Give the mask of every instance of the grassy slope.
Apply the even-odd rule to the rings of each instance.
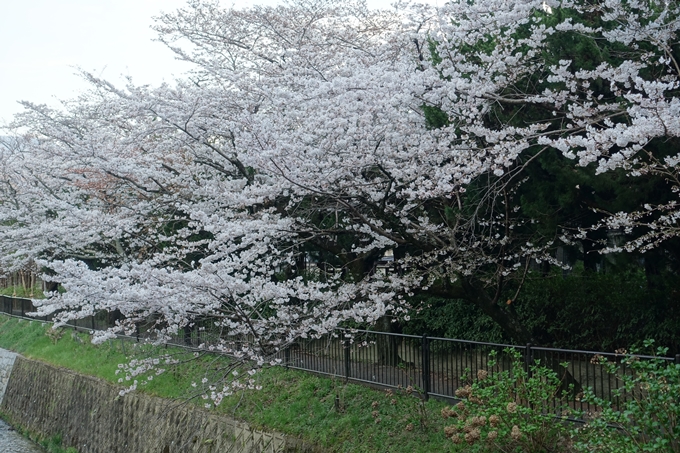
[[[33,289],[32,296],[30,290],[22,286],[17,286],[15,287],[0,288],[0,295],[11,296],[15,297],[28,298],[32,297],[39,299],[45,298],[41,288],[37,286]]]
[[[277,367],[267,369],[255,375],[264,390],[239,393],[225,399],[216,410],[247,422],[254,427],[277,431],[302,438],[335,452],[416,452],[451,451],[454,446],[443,434],[444,421],[439,414],[444,405],[434,400],[424,404],[418,399],[402,393],[391,395],[385,392],[293,370]],[[119,377],[115,372],[119,363],[125,362],[134,354],[143,354],[145,346],[119,340],[114,340],[99,346],[90,345],[87,335],[68,330],[56,334],[48,325],[35,321],[23,321],[0,315],[0,347],[13,350],[29,357],[116,382]],[[199,382],[203,376],[214,373],[226,363],[223,358],[203,357],[176,367],[140,387],[145,392],[167,398],[190,398],[191,382]],[[340,411],[336,410],[336,394],[340,401]],[[192,402],[199,404],[203,402],[200,398],[192,398]]]

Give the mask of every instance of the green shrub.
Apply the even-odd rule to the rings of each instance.
[[[471,302],[461,299],[450,299],[416,296],[411,303],[419,309],[410,314],[411,319],[403,325],[403,333],[415,335],[420,335],[424,333],[430,336],[490,342],[507,342],[508,340],[497,323],[495,322],[478,307]]]
[[[529,372],[525,368],[520,353],[515,350],[505,350],[511,360],[511,370],[499,370],[496,353],[490,353],[489,370],[480,370],[476,380],[457,391],[455,395],[463,400],[451,408],[445,408],[441,414],[446,418],[450,418],[454,422],[445,428],[445,434],[455,444],[467,443],[470,447],[465,451],[492,452],[567,452],[570,448],[570,427],[557,417],[568,413],[567,407],[561,399],[560,380],[556,372],[541,365],[531,366]]]
[[[57,435],[50,438],[40,441],[39,442],[42,447],[49,453],[78,453],[77,449],[72,447],[66,448],[62,446],[62,435]]]
[[[660,359],[641,360],[633,356],[628,356],[621,362],[632,372],[622,372],[619,365],[602,360],[602,364],[607,371],[621,380],[622,386],[614,394],[615,399],[625,401],[620,408],[615,408],[611,402],[595,396],[589,389],[584,396],[584,401],[602,408],[584,427],[577,430],[575,446],[578,451],[587,452],[627,453],[640,452],[680,452],[680,365]],[[657,348],[656,356],[664,356],[667,352],[667,348]],[[646,340],[645,348],[652,348],[653,340]]]

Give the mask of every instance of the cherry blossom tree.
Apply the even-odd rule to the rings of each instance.
[[[465,298],[477,304],[516,341],[531,341],[531,335],[518,321],[511,307],[533,262],[564,265],[555,258],[555,247],[584,237],[597,228],[621,228],[631,235],[621,249],[644,250],[677,235],[678,154],[676,144],[680,133],[678,47],[679,5],[664,1],[543,0],[451,2],[440,8],[402,4],[390,10],[368,10],[362,2],[299,1],[274,8],[222,9],[217,2],[193,0],[179,11],[157,18],[159,38],[196,69],[183,80],[156,88],[114,85],[85,73],[93,89],[57,110],[27,103],[13,126],[28,132],[13,150],[6,146],[0,198],[0,243],[3,269],[33,258],[67,291],[40,303],[40,314],[54,313],[60,321],[118,309],[125,317],[118,327],[96,336],[100,341],[141,321],[151,322],[160,338],[205,319],[219,330],[217,349],[262,363],[295,338],[327,334],[347,320],[365,324],[409,314],[408,296],[416,292]],[[668,181],[666,198],[623,212],[603,213],[590,225],[546,225],[523,201],[533,187],[532,172],[546,155],[560,155],[568,166],[590,168],[599,175],[622,171],[631,178],[661,177]],[[382,256],[393,252],[392,273],[376,272]],[[238,334],[249,341],[238,345],[228,341]]]

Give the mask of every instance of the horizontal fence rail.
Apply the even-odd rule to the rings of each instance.
[[[583,390],[590,388],[596,396],[612,402],[615,409],[634,396],[627,392],[620,396],[617,391],[622,387],[621,376],[632,372],[621,360],[631,355],[600,352],[539,347],[529,344],[523,346],[454,339],[340,328],[322,338],[300,339],[277,353],[276,357],[287,367],[383,388],[410,389],[425,399],[432,397],[448,400],[456,400],[456,390],[477,380],[480,372],[512,370],[512,351],[520,357],[528,374],[536,366],[544,366],[555,371],[564,384],[566,397],[561,400],[571,409],[587,413],[601,409],[582,401]],[[208,350],[214,339],[207,330],[188,328],[171,337],[167,344]],[[30,299],[0,296],[0,310],[8,315],[50,322],[50,318],[42,318],[28,315],[36,310]],[[71,322],[71,327],[89,330],[104,330],[115,325],[117,317],[106,311]],[[670,363],[680,364],[680,353],[673,358],[635,355],[639,360],[660,359]],[[609,373],[602,364],[602,360],[619,365],[615,374]],[[138,339],[147,337],[142,327],[138,327],[134,336]],[[558,397],[553,401],[544,403],[557,409]],[[495,353],[494,366],[490,367],[490,355]]]

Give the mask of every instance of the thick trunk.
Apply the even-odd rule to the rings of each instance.
[[[530,344],[537,345],[530,331],[525,328],[511,309],[503,307],[496,301],[490,298],[487,293],[476,287],[473,283],[468,280],[463,280],[463,286],[469,299],[477,305],[499,325],[507,336],[510,337],[515,344],[522,345]],[[559,390],[574,396],[582,391],[582,386],[567,369],[560,365],[562,361],[557,358],[551,356],[547,356],[540,361],[540,365],[547,367],[554,371],[560,379],[561,383]]]
[[[522,326],[516,314],[512,308],[506,308],[505,304],[500,304],[493,298],[471,278],[460,277],[457,281],[455,286],[445,283],[431,286],[427,292],[430,295],[447,299],[464,299],[476,305],[495,322],[501,327],[506,336],[516,343],[521,345],[535,342],[530,332]],[[500,295],[500,290],[495,292]]]
[[[647,289],[651,291],[660,290],[664,290],[664,284],[662,274],[662,269],[665,263],[663,261],[661,254],[658,250],[653,250],[648,252],[644,256],[644,266],[647,285]]]
[[[59,283],[57,282],[47,281],[49,282],[45,282],[45,291],[48,292],[56,292],[58,289]]]
[[[598,265],[601,260],[601,255],[598,253],[593,245],[593,241],[589,239],[581,241],[583,249],[583,255],[584,269],[588,271],[594,272],[598,272]]]
[[[461,280],[463,290],[465,295],[464,297],[476,305],[499,325],[505,334],[515,342],[521,344],[534,343],[531,333],[520,323],[514,311],[508,308],[502,306],[494,300],[482,289],[477,287],[475,283],[468,279]]]
[[[378,353],[378,361],[380,365],[397,366],[399,365],[399,356],[398,352],[399,342],[399,337],[392,335],[375,334],[377,335],[376,345]],[[394,324],[389,316],[382,316],[376,323],[375,327],[378,332],[394,333]]]

